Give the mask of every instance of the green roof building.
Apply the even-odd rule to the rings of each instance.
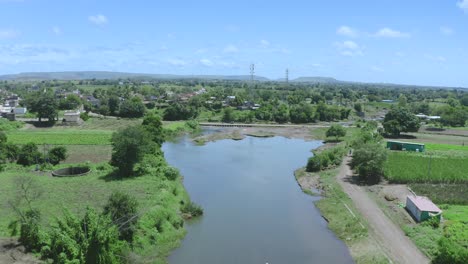
[[[420,143],[403,142],[397,141],[387,141],[387,149],[394,150],[407,151],[424,152],[425,150],[425,145]]]

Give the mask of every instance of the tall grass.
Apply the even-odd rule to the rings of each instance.
[[[391,182],[398,183],[464,183],[468,182],[468,162],[467,158],[457,157],[437,156],[433,155],[402,152],[390,152],[387,160],[384,166],[385,177]]]

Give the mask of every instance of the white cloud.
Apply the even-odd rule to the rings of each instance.
[[[453,34],[454,32],[454,30],[452,28],[443,26],[441,28],[440,26],[440,31],[443,35],[447,35],[448,36]]]
[[[213,61],[212,61],[208,59],[201,59],[200,62],[203,66],[210,67],[214,65]]]
[[[468,0],[462,0],[458,2],[457,1],[457,6],[462,9],[466,12],[468,12]]]
[[[99,26],[103,26],[104,25],[109,23],[107,22],[109,22],[107,17],[101,14],[97,14],[99,15],[89,16],[88,19],[90,22],[95,24]]]
[[[0,29],[0,39],[8,39],[15,38],[19,36],[20,36],[20,32],[16,30],[8,29]]]
[[[61,35],[62,33],[62,31],[60,27],[56,26],[53,26],[55,27],[51,27],[53,28],[51,29],[54,34],[57,35]]]
[[[391,29],[392,28],[385,27],[376,32],[375,35],[376,37],[395,38],[407,38],[411,36],[409,33],[407,33]]]
[[[188,62],[184,60],[180,59],[170,59],[166,61],[168,62],[168,63],[174,66],[182,67],[188,64]]]
[[[235,53],[239,51],[239,50],[235,45],[229,44],[231,45],[227,45],[224,49],[223,51],[226,53]]]
[[[445,62],[446,60],[447,59],[443,56],[438,55],[436,56],[429,54],[425,54],[425,57],[430,60],[440,62]]]
[[[263,40],[260,41],[260,46],[263,48],[267,48],[272,44],[268,41],[263,39]]]
[[[359,46],[356,42],[348,40],[347,41],[339,42],[335,42],[334,45],[337,49],[341,55],[346,56],[359,56],[363,55],[363,48]]]
[[[338,28],[336,32],[338,35],[347,36],[345,37],[350,37],[354,38],[358,36],[358,31],[350,27],[346,26],[342,26]]]
[[[376,66],[372,66],[371,69],[371,71],[376,72],[384,72],[384,69],[380,67]]]
[[[165,45],[163,45],[159,47],[160,52],[161,51],[166,51],[170,49]]]
[[[55,47],[51,46],[37,45],[25,44],[17,45],[6,45],[0,46],[0,64],[17,64],[26,63],[28,64],[41,62],[45,63],[62,62],[77,57],[77,53],[73,51]]]

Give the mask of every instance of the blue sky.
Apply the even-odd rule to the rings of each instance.
[[[238,0],[229,2],[201,0],[193,1],[144,1],[140,0],[124,1],[110,1],[0,0],[0,74],[36,71],[98,70],[155,73],[188,74],[220,74],[229,75],[248,74],[250,63],[256,63],[256,74],[272,78],[283,78],[285,69],[289,68],[291,78],[302,76],[329,76],[342,80],[355,81],[468,87],[468,0],[380,0],[276,1]]]

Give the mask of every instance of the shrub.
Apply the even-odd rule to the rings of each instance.
[[[179,175],[179,171],[175,168],[168,166],[163,169],[163,173],[164,175],[167,179],[172,181],[177,179]]]
[[[80,118],[84,121],[85,121],[89,120],[90,116],[89,118],[88,112],[83,112],[80,114]]]
[[[312,156],[314,157],[309,158],[306,168],[306,171],[309,172],[316,172],[321,170],[321,166],[320,157],[316,156]]]
[[[134,233],[136,229],[136,225],[139,218],[137,213],[138,203],[136,199],[125,193],[117,191],[111,194],[107,203],[104,208],[104,214],[109,216],[112,220],[114,224],[118,227],[119,231],[119,238],[128,242],[132,242]]]
[[[20,150],[18,154],[18,158],[17,163],[24,166],[29,166],[33,164],[38,163],[42,157],[41,153],[38,151],[38,147],[33,143],[28,143],[24,145],[23,145]]]
[[[185,214],[188,218],[195,217],[199,216],[203,214],[203,209],[198,205],[190,201],[189,203],[184,204],[181,208],[181,212]]]
[[[335,137],[337,141],[340,137],[344,137],[346,134],[346,130],[343,126],[336,124],[334,125],[332,125],[326,132],[326,137]]]
[[[56,165],[67,158],[67,149],[64,147],[62,146],[58,146],[60,147],[55,147],[51,149],[48,153],[49,162],[53,165]]]

